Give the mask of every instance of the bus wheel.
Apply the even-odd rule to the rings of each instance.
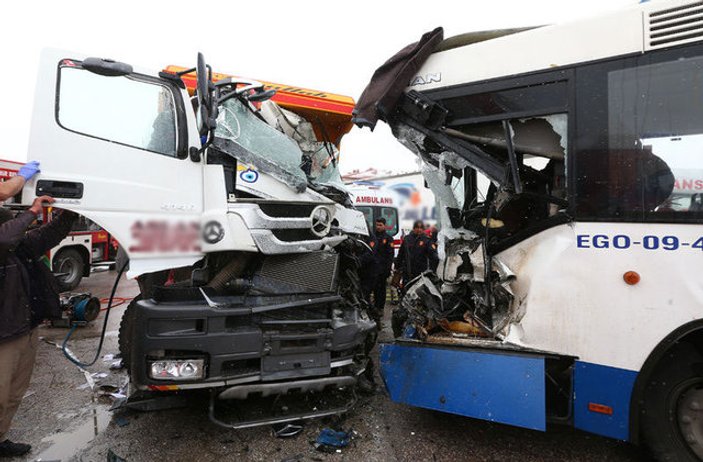
[[[640,406],[642,435],[645,443],[658,461],[703,461],[703,357],[691,343],[681,342],[664,355],[654,370],[645,389]]]
[[[77,250],[68,248],[60,251],[53,260],[53,272],[61,274],[57,278],[58,285],[62,291],[69,291],[75,289],[79,284],[83,276],[84,268],[85,264],[80,254]]]

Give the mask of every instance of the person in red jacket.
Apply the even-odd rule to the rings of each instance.
[[[28,228],[41,213],[43,203],[51,203],[55,200],[48,196],[37,197],[29,209],[14,218],[8,209],[0,207],[0,457],[15,457],[28,453],[31,449],[30,445],[10,441],[5,437],[14,416],[29,385],[37,351],[38,339],[36,328],[44,319],[60,318],[61,312],[56,281],[45,263],[40,259],[47,251],[58,244],[69,233],[77,215],[66,210],[49,223],[27,233]]]

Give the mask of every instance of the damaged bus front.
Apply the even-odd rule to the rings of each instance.
[[[675,21],[698,12],[696,4],[675,1],[647,3],[599,17],[563,25],[468,34],[443,40],[441,27],[427,34],[395,55],[377,70],[355,108],[355,123],[372,128],[379,119],[388,123],[397,139],[423,162],[423,176],[439,203],[438,269],[411,280],[393,317],[394,342],[381,345],[381,372],[393,401],[535,429],[545,430],[547,422],[559,422],[602,435],[635,442],[643,440],[655,456],[663,460],[703,460],[702,415],[693,401],[702,397],[703,378],[695,366],[703,363],[702,281],[697,276],[703,244],[703,209],[690,177],[703,173],[700,151],[703,144],[703,111],[698,96],[703,85],[703,48],[697,35],[683,35]]]
[[[119,347],[136,393],[129,399],[132,406],[150,407],[153,394],[171,396],[185,390],[204,389],[211,391],[210,416],[215,423],[235,428],[335,414],[346,411],[354,402],[356,386],[367,367],[367,354],[376,339],[376,324],[369,319],[359,285],[357,256],[367,229],[363,213],[354,209],[339,176],[339,142],[351,126],[352,98],[322,92],[279,86],[214,74],[199,54],[197,68],[155,72],[134,69],[128,64],[49,49],[42,57],[29,153],[42,163],[42,173],[25,187],[25,199],[48,193],[56,198],[55,206],[79,212],[109,230],[129,258],[128,276],[138,278],[140,293],[125,311],[120,328]],[[260,404],[257,397],[292,395],[295,399]]]

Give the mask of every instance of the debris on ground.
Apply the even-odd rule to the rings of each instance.
[[[297,455],[289,456],[284,458],[279,462],[299,462],[304,461],[305,458],[303,454],[295,454]]]
[[[113,411],[118,409],[124,406],[128,400],[127,396],[117,393],[115,393],[111,395],[114,399],[108,411]]]
[[[291,437],[297,435],[302,432],[304,426],[302,422],[288,422],[284,423],[272,425],[272,429],[275,436],[279,438],[284,438]]]
[[[337,431],[327,427],[322,429],[314,444],[315,448],[319,451],[331,453],[334,452],[341,452],[341,448],[348,447],[353,432]]]
[[[130,421],[123,415],[118,415],[120,416],[116,416],[113,418],[115,423],[118,427],[123,427],[129,425]]]
[[[107,455],[107,462],[128,462],[123,458],[114,453],[112,449],[109,449]]]

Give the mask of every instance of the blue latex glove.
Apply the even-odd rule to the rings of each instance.
[[[318,436],[315,443],[319,446],[326,446],[336,448],[342,448],[348,446],[350,441],[351,436],[351,432],[335,431],[329,428],[323,428]]]
[[[31,161],[22,166],[19,170],[18,175],[24,177],[25,181],[29,181],[35,174],[39,172],[39,161]]]

